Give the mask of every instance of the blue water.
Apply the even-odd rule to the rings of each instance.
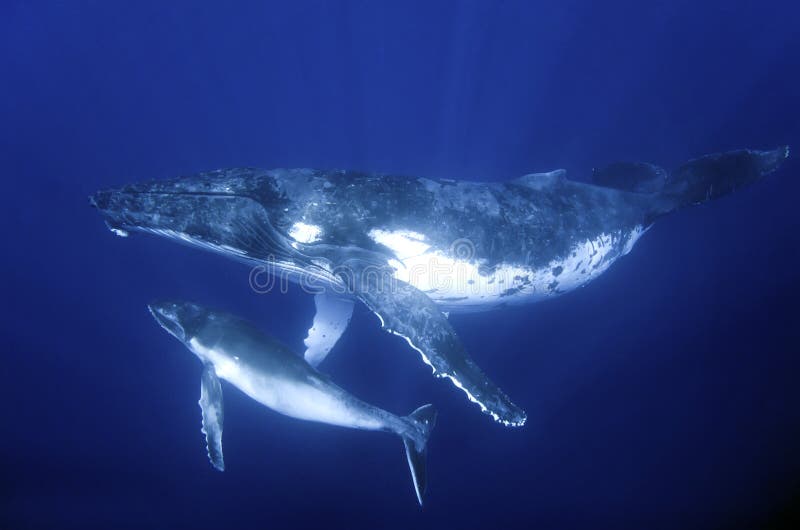
[[[339,384],[368,401],[400,414],[432,401],[441,413],[429,446],[429,490],[423,510],[416,505],[400,442],[393,437],[306,423],[276,415],[226,386],[225,474],[214,471],[205,458],[197,404],[200,364],[154,324],[144,305],[154,297],[183,297],[235,311],[298,349],[313,313],[313,299],[301,293],[255,295],[248,287],[247,268],[209,254],[149,237],[114,238],[85,198],[98,188],[228,166],[349,168],[392,173],[493,180],[563,167],[576,179],[587,179],[591,168],[619,159],[651,161],[671,168],[692,157],[725,149],[800,146],[800,3],[784,1],[312,2],[29,2],[6,0],[0,8],[0,132],[3,310],[0,528],[236,528],[515,528],[640,528],[769,527],[797,520],[800,500],[800,325],[800,179],[796,155],[776,174],[733,196],[659,220],[628,256],[583,290],[537,305],[453,318],[452,323],[479,364],[530,414],[524,429],[505,429],[493,423],[448,384],[434,379],[403,341],[380,332],[377,320],[362,307],[324,367]]]

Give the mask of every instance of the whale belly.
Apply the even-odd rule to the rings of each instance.
[[[383,419],[358,405],[355,399],[349,399],[343,391],[311,376],[300,380],[248,372],[243,369],[238,375],[225,378],[250,397],[265,406],[281,414],[303,420],[313,421],[347,427],[371,430],[378,430],[384,427]]]
[[[481,311],[505,304],[515,305],[535,302],[555,297],[580,287],[602,274],[618,258],[628,253],[646,229],[638,225],[633,230],[599,234],[596,238],[578,241],[566,255],[552,259],[546,265],[535,267],[530,265],[501,262],[493,267],[484,267],[485,261],[470,253],[465,259],[454,258],[448,253],[422,246],[416,241],[419,252],[402,255],[390,262],[395,269],[395,277],[412,285],[424,292],[446,311],[460,312]],[[393,238],[384,238],[384,242],[397,243],[398,235]],[[410,245],[395,245],[406,250]]]
[[[368,430],[379,430],[386,427],[385,418],[381,411],[358,400],[324,378],[310,367],[300,368],[290,362],[284,366],[272,365],[268,368],[252,363],[220,345],[207,347],[195,337],[188,342],[189,348],[202,359],[213,364],[216,375],[239,389],[252,399],[277,412],[294,418]],[[263,355],[270,355],[267,350]]]

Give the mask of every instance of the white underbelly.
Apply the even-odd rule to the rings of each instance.
[[[285,380],[271,381],[255,386],[252,394],[248,393],[251,397],[269,408],[287,416],[303,420],[313,421],[353,428],[376,430],[384,427],[381,419],[365,413],[362,409],[355,407],[350,407],[348,402],[320,388],[308,384]]]
[[[434,301],[448,311],[460,312],[479,311],[503,304],[519,304],[535,302],[554,297],[575,289],[598,277],[618,258],[628,253],[636,241],[646,230],[638,225],[633,231],[599,235],[596,239],[583,241],[575,245],[565,258],[554,260],[543,267],[538,268],[509,264],[501,264],[490,271],[481,270],[481,261],[468,255],[463,259],[454,259],[442,252],[428,247],[422,253],[407,253],[398,259],[389,261],[395,269],[395,277],[413,285],[427,294]]]
[[[345,399],[336,391],[330,391],[324,386],[318,386],[312,383],[260,373],[241,367],[231,370],[231,367],[217,364],[215,368],[219,377],[228,381],[254,400],[271,409],[284,415],[303,420],[313,421],[347,427],[372,430],[380,429],[384,426],[381,418],[358,406],[354,406],[352,401]]]
[[[319,379],[313,373],[305,374],[294,372],[287,376],[282,373],[266,372],[243,360],[236,352],[228,351],[219,345],[210,347],[203,344],[196,338],[191,338],[187,345],[205,362],[210,362],[214,367],[217,376],[235,386],[251,398],[274,411],[295,418],[354,428],[377,430],[384,427],[383,419],[376,408],[364,404],[353,398],[337,387]],[[268,350],[257,354],[269,355]]]

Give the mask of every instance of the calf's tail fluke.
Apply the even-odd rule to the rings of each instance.
[[[762,151],[747,149],[711,154],[689,161],[672,171],[663,183],[662,189],[656,194],[657,198],[652,217],[657,217],[681,208],[706,202],[729,194],[756,181],[779,168],[789,154],[789,146],[782,146],[775,149]]]
[[[426,472],[427,443],[432,430],[435,425],[437,414],[432,405],[428,404],[417,409],[405,418],[411,423],[408,432],[402,435],[407,459],[419,505],[423,504],[423,496],[427,485]]]

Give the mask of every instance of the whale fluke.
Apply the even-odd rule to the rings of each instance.
[[[672,172],[664,192],[674,197],[679,206],[700,203],[726,195],[754,182],[777,169],[789,155],[789,146],[783,146],[776,149],[767,151],[751,150],[747,149],[707,155],[687,162]]]
[[[437,414],[432,405],[428,404],[418,408],[406,417],[418,429],[417,437],[404,436],[403,440],[407,458],[419,504],[424,504],[422,499],[426,489],[427,483],[426,458],[427,454],[427,442],[436,421]]]
[[[789,146],[782,146],[768,151],[746,149],[706,155],[689,161],[672,171],[662,191],[658,193],[652,215],[652,219],[684,207],[699,204],[722,197],[751,184],[778,169],[789,154]]]

